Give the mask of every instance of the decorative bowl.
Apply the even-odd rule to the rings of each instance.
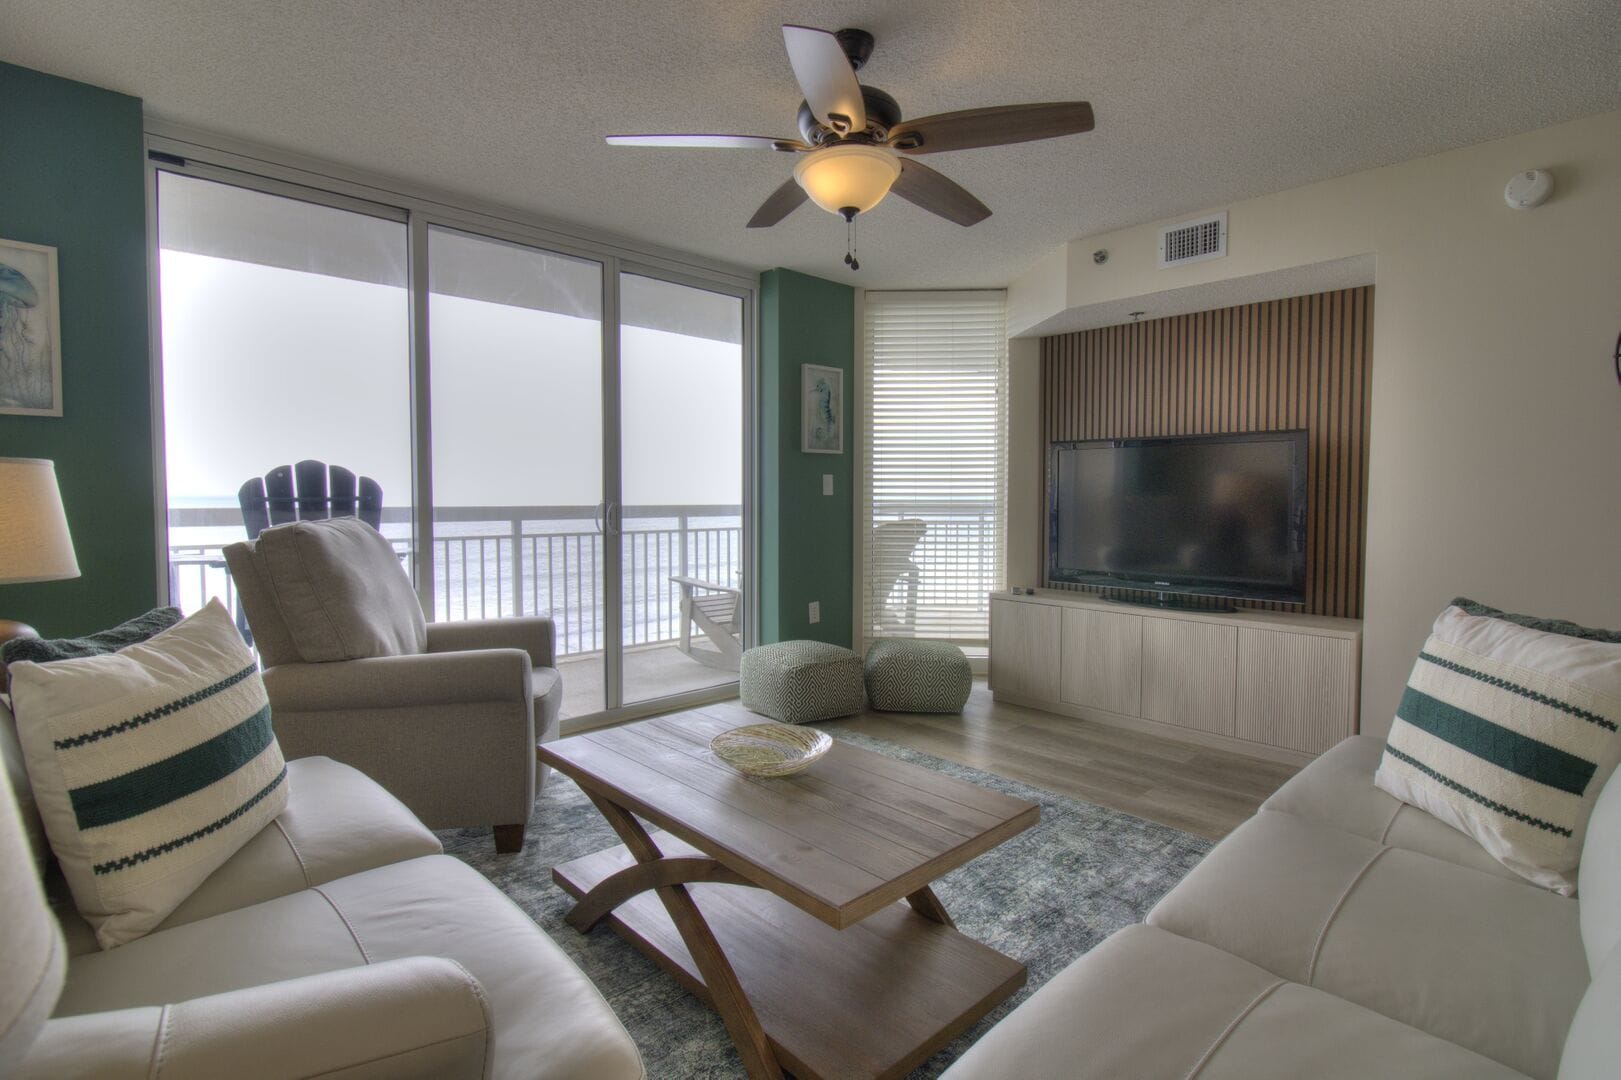
[[[722,760],[746,775],[760,777],[783,777],[801,772],[827,753],[834,741],[823,731],[780,723],[762,723],[743,726],[720,733],[711,740],[711,750]]]

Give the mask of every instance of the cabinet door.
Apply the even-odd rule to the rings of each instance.
[[[1243,628],[1238,631],[1236,735],[1247,740],[1318,754],[1356,731],[1358,685],[1357,641],[1350,639]]]
[[[993,599],[991,603],[990,682],[993,690],[1041,701],[1058,701],[1059,682],[1060,608],[1049,604]]]
[[[1142,715],[1157,721],[1229,736],[1234,734],[1236,641],[1236,627],[1196,621],[1145,617],[1143,631]]]
[[[1068,703],[1133,716],[1138,715],[1141,702],[1142,650],[1142,616],[1080,608],[1065,608],[1063,612],[1062,632],[1061,699]]]

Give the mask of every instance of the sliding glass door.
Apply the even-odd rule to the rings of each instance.
[[[159,320],[163,361],[164,434],[169,600],[189,613],[216,596],[237,607],[220,547],[248,536],[238,498],[242,485],[310,459],[377,481],[383,501],[380,527],[410,569],[412,557],[411,367],[406,224],[380,208],[363,212],[162,171],[158,174]]]
[[[554,621],[566,720],[736,682],[745,617],[743,543],[743,302],[739,297],[634,273],[618,273],[618,362],[603,349],[603,266],[595,261],[441,227],[428,228],[433,534],[431,591],[438,620],[549,613]],[[604,446],[618,447],[616,470],[604,462]],[[605,408],[604,387],[617,396],[618,408]]]
[[[620,276],[619,436],[624,511],[618,518],[622,533],[623,701],[636,703],[737,681],[747,594],[743,540],[744,437],[743,432],[743,303],[736,296],[626,272]]]
[[[597,262],[433,226],[428,232],[433,520],[433,612],[437,621],[550,613],[554,621],[555,647],[564,671],[564,718],[602,712],[608,705],[604,651],[611,631],[605,611],[606,545],[604,534],[602,268]]]
[[[735,683],[749,608],[746,438],[751,291],[661,268],[630,267],[616,250],[558,249],[517,229],[446,217],[437,209],[392,208],[328,191],[167,160],[155,169],[170,596],[189,612],[216,595],[236,602],[219,548],[249,534],[237,489],[311,459],[370,478],[382,489],[379,529],[393,542],[428,617],[435,621],[550,615],[564,688],[563,719],[610,717]]]

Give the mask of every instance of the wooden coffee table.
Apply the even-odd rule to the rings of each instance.
[[[782,779],[749,779],[718,760],[707,747],[713,734],[760,718],[721,706],[574,736],[539,746],[539,758],[577,781],[625,843],[553,868],[555,881],[579,901],[567,918],[582,933],[604,920],[720,1013],[751,1077],[896,1077],[904,1075],[1024,984],[1025,965],[959,933],[928,883],[1037,822],[1039,805],[839,742],[806,772]]]

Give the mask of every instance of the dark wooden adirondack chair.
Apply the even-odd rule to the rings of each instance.
[[[348,469],[314,460],[303,460],[292,466],[278,466],[262,477],[253,477],[239,488],[239,501],[249,541],[255,539],[264,528],[301,520],[321,520],[352,515],[380,530],[383,495],[380,485],[370,477],[358,477]]]
[[[300,520],[320,520],[354,515],[380,532],[383,497],[380,485],[370,477],[358,477],[348,469],[314,460],[303,460],[292,466],[278,466],[262,477],[252,477],[239,488],[238,496],[248,540],[254,540],[265,528]],[[239,612],[236,621],[245,641],[252,646],[253,636],[243,613]]]

